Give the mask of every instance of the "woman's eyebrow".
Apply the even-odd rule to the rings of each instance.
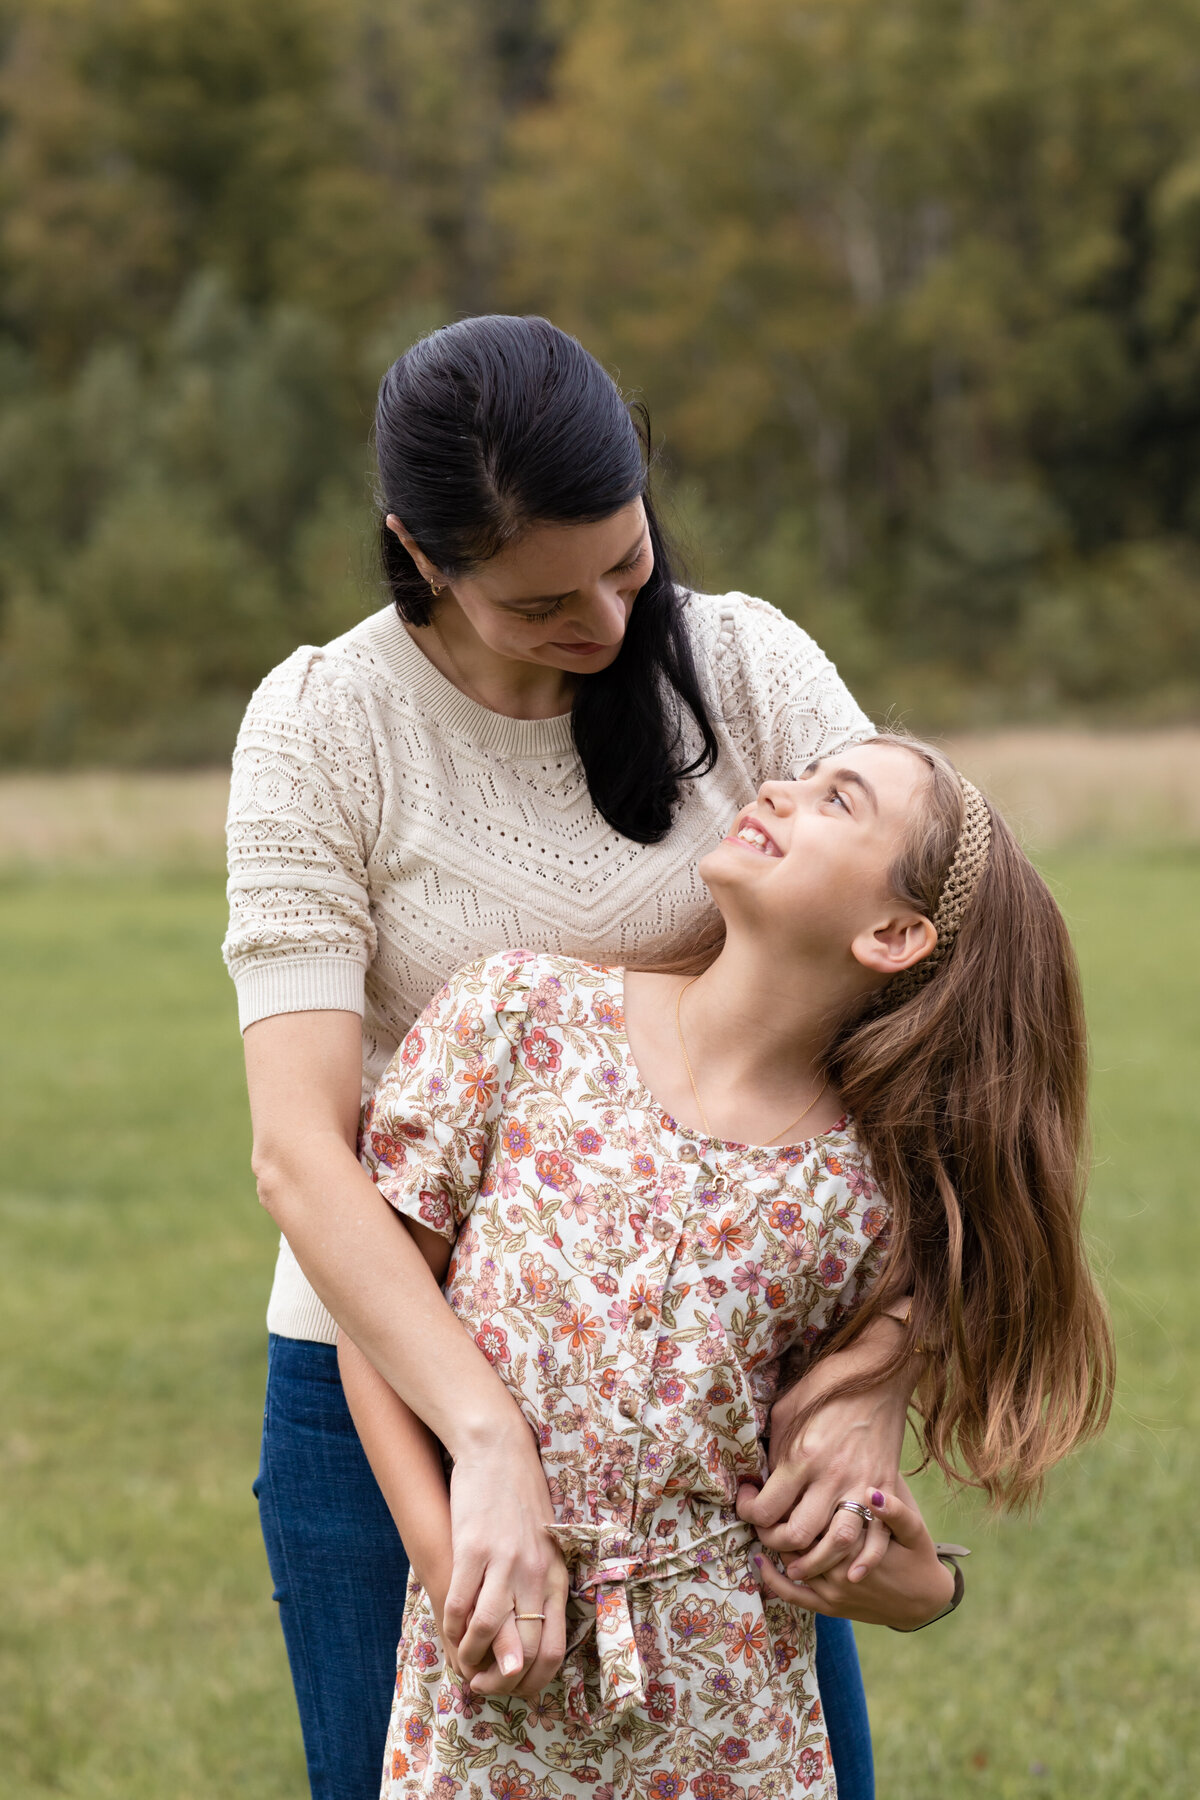
[[[550,605],[567,598],[573,590],[569,590],[561,593],[538,596],[524,596],[519,599],[507,600],[496,602],[502,606],[515,608]],[[612,574],[632,561],[636,553],[640,548],[645,536],[644,526],[627,552],[605,574]]]

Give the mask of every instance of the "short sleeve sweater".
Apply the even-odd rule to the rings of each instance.
[[[619,964],[669,959],[697,937],[712,908],[695,866],[764,779],[791,777],[805,763],[869,734],[872,728],[824,654],[802,630],[766,602],[735,594],[687,597],[686,611],[720,749],[715,769],[686,785],[671,831],[662,843],[644,846],[614,832],[592,805],[567,716],[525,721],[494,714],[464,695],[427,660],[389,606],[322,648],[302,647],[267,676],[250,701],[235,751],[228,823],[230,925],[223,952],[237,988],[241,1026],[287,1011],[334,1009],[358,1012],[363,1020],[363,1094],[368,1095],[413,1021],[452,972],[491,951],[520,948]],[[332,1343],[337,1331],[285,1244],[281,1243],[267,1326],[279,1335]]]

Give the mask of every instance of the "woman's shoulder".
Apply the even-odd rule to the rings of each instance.
[[[707,669],[716,706],[754,780],[789,775],[806,762],[848,742],[870,735],[874,727],[845,686],[833,662],[800,625],[765,600],[737,592],[720,595],[690,595],[686,605],[700,659]]]
[[[379,682],[395,681],[395,662],[399,636],[409,643],[392,607],[382,608],[324,645],[302,644],[265,676],[250,701],[250,711],[269,705],[290,705],[302,711],[318,713],[329,709],[339,700],[361,698]]]
[[[741,667],[783,662],[794,668],[807,664],[814,669],[828,661],[814,640],[797,622],[768,601],[737,591],[717,595],[689,593],[686,604],[696,642],[713,662]]]

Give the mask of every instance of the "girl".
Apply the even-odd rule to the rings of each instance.
[[[554,1504],[541,1579],[513,1591],[475,1581],[454,1531],[438,1443],[345,1337],[340,1350],[351,1411],[414,1562],[384,1774],[384,1795],[697,1799],[833,1793],[808,1615],[786,1601],[914,1628],[948,1608],[954,1587],[913,1511],[893,1490],[847,1493],[841,1507],[881,1515],[897,1539],[875,1568],[793,1586],[756,1554],[753,1530],[737,1514],[738,1489],[761,1478],[760,1437],[787,1353],[831,1354],[885,1310],[908,1312],[895,1360],[921,1359],[925,1449],[942,1466],[1010,1505],[1035,1494],[1047,1468],[1105,1420],[1112,1374],[1110,1339],[1079,1236],[1086,1043],[1072,951],[1052,898],[990,805],[935,752],[908,740],[877,738],[790,781],[768,782],[700,868],[727,928],[721,953],[692,979],[516,951],[478,962],[451,979],[404,1042],[363,1116],[362,1157],[380,1191],[402,1216],[461,1321],[515,1396],[540,1449]],[[397,1327],[418,1359],[423,1321],[408,1316]]]

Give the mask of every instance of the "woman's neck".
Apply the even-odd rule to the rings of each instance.
[[[453,598],[436,604],[429,626],[406,626],[410,636],[429,661],[461,692],[491,712],[518,719],[546,719],[570,712],[579,678],[557,668],[503,656],[485,644]]]

